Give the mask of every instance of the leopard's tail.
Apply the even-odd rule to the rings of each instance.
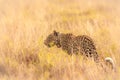
[[[107,66],[111,66],[112,70],[115,70],[115,64],[112,58],[110,57],[106,57],[105,60],[105,62]]]

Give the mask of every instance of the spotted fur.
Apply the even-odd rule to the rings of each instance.
[[[81,54],[86,56],[89,57],[93,57],[95,61],[97,61],[98,55],[96,51],[96,49],[95,45],[93,41],[90,37],[86,35],[76,36],[72,34],[68,33],[69,34],[65,34],[54,31],[54,32],[50,34],[47,38],[44,43],[46,46],[51,47],[55,45],[59,48],[61,48],[69,54],[72,55],[72,54],[76,54],[81,53]]]

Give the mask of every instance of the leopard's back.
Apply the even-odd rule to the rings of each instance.
[[[80,45],[80,52],[84,55],[88,57],[93,57],[95,59],[99,58],[98,57],[98,56],[94,42],[89,36],[83,35],[81,36],[77,36],[76,39],[76,43],[79,47]]]

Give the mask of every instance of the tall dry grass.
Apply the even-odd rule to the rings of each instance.
[[[106,0],[80,0],[82,1],[74,0],[18,0],[0,0],[0,80],[120,80],[120,59],[119,55],[120,51],[119,49],[120,45],[119,36],[120,36],[119,11],[119,0],[110,0],[109,2]],[[60,49],[54,47],[49,49],[43,44],[44,40],[53,30],[56,30],[63,33],[72,33],[76,35],[82,35],[84,34],[90,36],[95,42],[97,48],[97,52],[104,57],[108,56],[112,57],[115,63],[116,68],[116,72],[112,72],[111,70],[107,70],[106,72],[99,66],[91,60],[85,61],[81,55],[77,55],[70,56]]]

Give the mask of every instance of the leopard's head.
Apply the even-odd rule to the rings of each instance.
[[[49,47],[55,46],[55,44],[58,48],[61,47],[60,42],[59,35],[60,33],[55,31],[54,29],[53,33],[49,34],[45,41],[44,42],[45,45]]]

